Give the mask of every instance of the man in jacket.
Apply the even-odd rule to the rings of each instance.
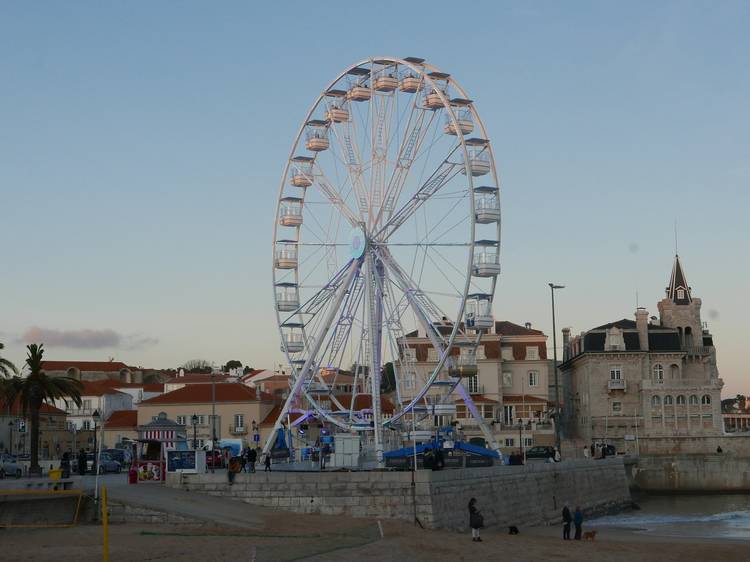
[[[575,537],[574,535],[575,540],[581,540],[582,530],[583,515],[580,507],[577,506],[574,513]]]
[[[572,518],[571,513],[566,502],[562,511],[563,527],[563,540],[570,540],[570,533]]]

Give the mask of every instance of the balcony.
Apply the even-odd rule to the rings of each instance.
[[[247,426],[230,426],[230,433],[233,435],[245,435],[249,432]]]
[[[94,409],[90,408],[67,408],[66,413],[70,416],[92,416]]]
[[[626,381],[623,379],[610,379],[608,382],[608,391],[610,392],[618,390],[625,392],[626,390]]]
[[[470,395],[483,394],[485,393],[485,389],[484,385],[478,384],[473,384],[469,383],[464,385],[465,388]]]
[[[683,346],[682,350],[686,352],[689,357],[700,357],[710,355],[712,348],[707,346]]]

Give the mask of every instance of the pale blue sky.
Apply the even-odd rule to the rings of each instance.
[[[344,66],[372,55],[421,56],[452,73],[469,90],[490,132],[504,187],[504,272],[496,300],[496,317],[550,330],[548,280],[568,285],[559,295],[558,322],[579,331],[634,313],[636,294],[653,315],[666,285],[674,252],[673,223],[679,221],[679,249],[690,282],[714,333],[726,394],[750,391],[744,351],[750,307],[747,258],[750,167],[750,5],[746,2],[538,2],[533,4],[485,2],[274,3],[272,7],[249,2],[8,2],[0,2],[0,201],[2,228],[0,331],[8,357],[20,363],[25,355],[18,338],[32,326],[60,331],[112,329],[111,346],[92,349],[49,347],[48,358],[104,359],[109,355],[135,365],[169,367],[198,356],[220,363],[235,357],[255,367],[269,367],[281,360],[272,310],[269,256],[278,179],[296,130],[317,93]]]

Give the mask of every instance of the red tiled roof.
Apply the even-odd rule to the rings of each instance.
[[[105,429],[116,428],[137,428],[137,410],[120,410],[112,412],[108,419],[106,420],[104,425]]]
[[[182,404],[187,403],[196,404],[212,403],[212,385],[203,384],[189,385],[181,388],[141,402],[142,405],[161,404]],[[274,397],[268,394],[257,391],[243,384],[237,383],[222,383],[215,385],[215,402],[224,402],[273,401]]]
[[[181,377],[174,377],[167,380],[165,384],[181,383],[186,384],[207,383],[211,383],[213,379],[216,382],[223,382],[229,379],[234,379],[228,375],[218,374],[213,376],[209,374],[197,373],[186,373]]]
[[[546,403],[549,401],[545,398],[531,395],[505,395],[503,398],[503,403]]]
[[[471,395],[471,398],[474,403],[498,403],[498,401],[489,398],[482,394],[475,395]],[[463,398],[457,398],[454,402],[463,402]]]
[[[534,329],[527,329],[526,327],[507,321],[495,321],[495,333],[508,336],[533,335],[543,335],[542,331]]]
[[[82,386],[81,395],[84,396],[101,396],[107,394],[123,394],[113,387],[118,385],[117,381],[105,380],[101,381],[81,381]],[[119,382],[120,387],[128,386]]]
[[[162,383],[149,383],[147,384],[140,385],[138,386],[142,386],[144,391],[149,392],[164,392],[164,384]]]
[[[117,361],[42,361],[42,369],[46,371],[65,371],[72,367],[76,368],[82,372],[118,372],[122,369],[131,369],[125,363]]]
[[[40,413],[48,415],[66,415],[66,412],[51,405],[43,402],[40,409]],[[21,405],[20,398],[17,398],[13,404],[10,411],[10,415],[17,416],[23,415],[23,409]],[[4,415],[8,413],[8,406],[6,401],[0,401],[0,415]],[[30,413],[28,410],[27,415]]]

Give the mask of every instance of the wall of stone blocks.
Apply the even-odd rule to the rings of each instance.
[[[633,481],[636,487],[648,491],[661,492],[665,491],[680,492],[722,492],[727,493],[750,492],[750,457],[741,457],[723,453],[714,455],[706,454],[640,457],[632,470]]]
[[[210,495],[231,497],[248,503],[301,513],[317,513],[358,517],[390,518],[411,521],[415,514],[426,528],[468,529],[467,503],[472,496],[478,498],[487,526],[504,525],[536,525],[559,521],[564,500],[572,506],[579,505],[588,513],[619,508],[630,503],[630,495],[622,459],[613,458],[601,461],[585,460],[553,464],[531,463],[525,466],[511,466],[416,472],[412,489],[412,472],[326,472],[322,473],[276,472],[237,475],[234,484],[229,485],[225,474],[168,475],[167,485]]]
[[[689,436],[677,436],[666,438],[640,438],[638,443],[640,456],[659,455],[704,454],[714,454],[720,445],[724,454],[729,454],[737,456],[750,458],[750,435],[740,434],[730,434],[722,436],[711,437]]]

